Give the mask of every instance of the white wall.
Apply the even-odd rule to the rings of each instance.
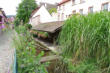
[[[110,9],[110,0],[85,0],[85,2],[84,3],[80,3],[80,0],[76,0],[76,5],[72,6],[71,10],[76,10],[77,13],[79,13],[79,10],[82,9],[83,9],[83,13],[86,14],[88,14],[88,8],[92,6],[93,6],[93,10],[94,12],[98,12],[101,11],[102,5],[104,3],[109,2],[109,11]]]
[[[71,1],[70,1],[68,2],[67,2],[59,6],[58,6],[57,10],[59,18],[58,16],[58,20],[60,21],[63,21],[64,18],[64,20],[68,17],[65,17],[71,14]],[[64,14],[63,18],[64,17],[62,20],[62,14]],[[60,9],[60,7],[61,7],[61,8]],[[63,9],[63,7],[64,7],[64,8]]]
[[[58,13],[53,12],[51,15],[52,15],[52,18],[56,21],[58,21]]]
[[[109,2],[109,12],[110,10],[110,0],[85,0],[85,2],[84,3],[80,3],[80,0],[75,0],[75,5],[72,5],[72,0],[70,1],[61,5],[61,9],[59,11],[59,5],[57,10],[59,15],[60,15],[59,20],[61,21],[62,20],[61,16],[63,12],[64,14],[64,20],[66,20],[68,15],[72,14],[72,13],[75,9],[77,14],[78,12],[79,14],[79,10],[82,9],[83,9],[83,14],[88,14],[88,8],[92,6],[93,6],[93,10],[94,12],[98,12],[101,11],[102,5],[104,3]],[[65,6],[65,10],[63,10],[63,5]]]
[[[33,17],[40,15],[40,22],[42,23],[54,21],[53,20],[51,16],[47,10],[43,5],[37,12],[38,13],[35,13]]]
[[[44,6],[42,6],[32,17],[30,20],[30,24],[32,24],[32,26],[35,26],[39,24],[39,22],[41,23],[45,23],[54,21],[56,20],[52,18],[52,17]],[[39,16],[40,16],[40,18],[36,17]],[[39,21],[39,20],[40,20],[41,21]],[[37,22],[38,22],[38,23],[37,24]]]

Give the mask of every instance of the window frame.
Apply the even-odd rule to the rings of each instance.
[[[104,2],[106,3],[102,3],[101,8],[102,11],[107,10],[105,11],[109,11],[109,2]],[[108,4],[108,10],[104,9],[103,10],[104,6],[105,5]]]
[[[72,0],[72,6],[75,5],[75,0]]]
[[[83,3],[85,3],[85,0],[80,0],[80,4]]]
[[[94,7],[92,6],[91,5],[88,9],[88,13],[94,13]],[[93,8],[93,12],[90,11],[91,8]]]
[[[73,10],[72,13],[73,15],[76,14],[76,10]]]
[[[84,10],[82,9],[80,9],[79,12],[82,16],[84,14]],[[82,10],[82,14],[81,12]]]
[[[64,20],[64,13],[62,13],[61,16],[61,20]]]
[[[65,5],[63,5],[63,11],[65,11]]]

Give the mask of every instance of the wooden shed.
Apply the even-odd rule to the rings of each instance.
[[[32,28],[32,30],[34,30],[42,32],[47,32],[49,36],[48,38],[48,42],[50,40],[52,42],[57,38],[60,31],[64,23],[64,21],[54,21],[56,22],[51,22],[40,24]]]

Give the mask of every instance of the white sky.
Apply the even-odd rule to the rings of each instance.
[[[6,14],[7,15],[15,15],[16,13],[16,8],[21,1],[22,0],[0,0],[0,7],[2,7]],[[60,2],[62,0],[35,0],[37,1],[41,1],[51,3]]]

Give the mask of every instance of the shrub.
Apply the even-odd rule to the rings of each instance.
[[[44,52],[41,52],[37,57],[36,54],[36,48],[35,43],[32,37],[29,32],[28,32],[24,26],[20,26],[16,28],[17,33],[18,32],[16,37],[14,39],[14,44],[16,49],[17,55],[18,69],[18,73],[47,73],[46,69],[45,68],[47,64],[48,63],[41,64],[40,61],[41,58],[44,54]]]
[[[32,25],[31,24],[27,24],[25,25],[27,29],[31,29],[32,27]]]

